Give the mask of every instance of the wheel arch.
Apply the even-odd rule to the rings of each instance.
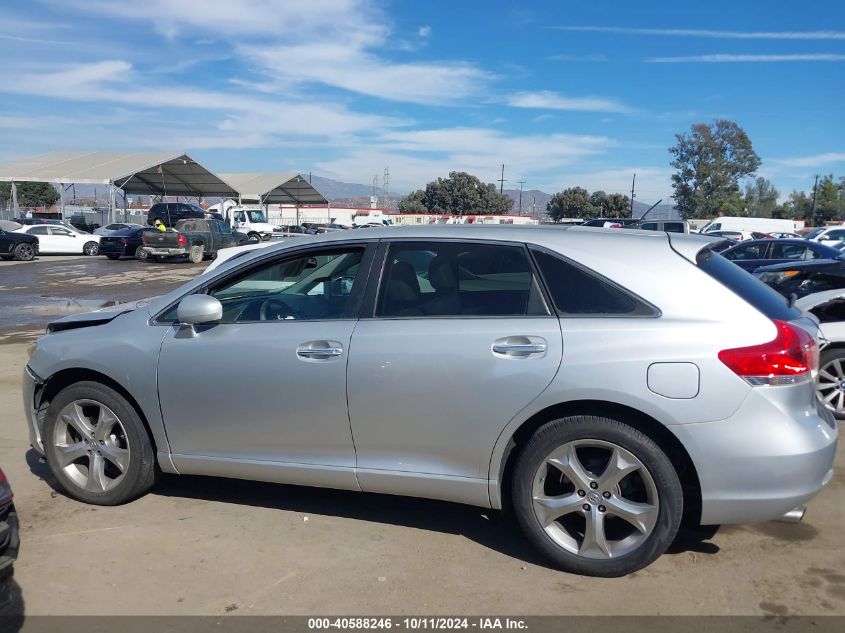
[[[143,424],[152,445],[154,454],[158,453],[158,447],[155,433],[152,432],[148,419],[140,405],[130,392],[119,383],[107,375],[95,370],[83,368],[70,368],[61,370],[47,379],[40,393],[38,409],[44,411],[51,401],[64,389],[73,384],[84,381],[98,382],[112,389],[125,398],[137,413]]]
[[[696,526],[700,525],[701,509],[701,486],[696,468],[687,450],[676,436],[663,424],[651,416],[632,407],[612,402],[593,400],[579,400],[555,404],[542,409],[524,421],[508,438],[503,454],[498,464],[491,464],[491,474],[497,477],[498,487],[491,487],[491,503],[494,507],[499,505],[504,509],[510,509],[510,485],[515,461],[521,450],[539,427],[553,420],[576,415],[587,415],[612,417],[630,425],[648,436],[664,451],[678,474],[684,494],[684,511],[682,526]],[[497,493],[498,499],[492,498]]]

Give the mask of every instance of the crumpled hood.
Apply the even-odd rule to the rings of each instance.
[[[50,333],[104,324],[109,322],[121,315],[146,307],[153,301],[154,297],[109,306],[93,311],[69,315],[51,322],[47,326],[47,332]]]

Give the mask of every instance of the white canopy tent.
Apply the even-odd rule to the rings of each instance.
[[[13,210],[18,211],[16,183],[29,182],[47,182],[59,185],[63,208],[65,184],[103,184],[109,187],[109,207],[111,219],[115,206],[115,189],[119,188],[126,194],[173,196],[206,196],[237,197],[238,192],[218,176],[185,154],[175,154],[171,152],[130,153],[108,152],[55,152],[20,159],[0,166],[0,182],[10,182]]]

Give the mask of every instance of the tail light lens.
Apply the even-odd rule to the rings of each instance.
[[[812,336],[803,329],[788,322],[773,320],[777,330],[777,336],[770,342],[753,346],[724,350],[718,353],[719,359],[735,373],[753,385],[785,385],[798,383],[813,377],[813,372],[817,371],[819,359],[818,347]]]
[[[11,503],[13,499],[13,495],[11,489],[7,480],[1,468],[0,471],[0,509]]]
[[[180,233],[177,238],[178,245],[181,247],[185,247],[187,244],[187,239],[185,235]]]

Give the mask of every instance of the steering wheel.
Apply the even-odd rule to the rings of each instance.
[[[260,320],[264,321],[271,320],[302,319],[303,315],[281,300],[276,298],[271,297],[264,300],[261,305],[260,312]]]

